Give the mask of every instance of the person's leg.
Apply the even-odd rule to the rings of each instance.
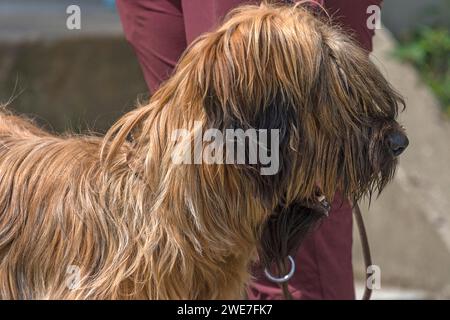
[[[202,0],[182,0],[182,5],[185,22],[186,38],[188,43],[190,43],[201,34],[213,29],[217,25],[218,25],[225,15],[232,9],[244,3],[254,3],[258,1],[252,0],[210,0],[206,1]]]
[[[131,43],[136,53],[143,71],[145,79],[151,93],[154,93],[163,81],[169,77],[180,56],[186,47],[186,40],[184,26],[184,22],[181,5],[181,0],[117,0],[117,6],[124,29],[127,40]]]
[[[362,47],[369,51],[372,51],[372,39],[376,31],[367,27],[367,21],[369,18],[371,13],[367,13],[368,6],[374,5],[381,6],[382,0],[355,0],[351,1],[347,0],[325,0],[325,6],[329,14],[333,16],[335,21],[344,27],[349,32],[353,34]]]

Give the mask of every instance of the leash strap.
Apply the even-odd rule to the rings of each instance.
[[[366,270],[365,269],[366,279],[365,288],[362,300],[370,300],[372,292],[372,289],[367,285],[369,280],[370,275],[367,273],[368,269],[372,264],[370,248],[367,234],[363,218],[358,204],[354,202],[354,209],[353,211],[357,225],[359,233],[363,254],[364,261]]]

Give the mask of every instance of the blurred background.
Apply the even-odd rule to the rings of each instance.
[[[381,289],[375,292],[374,298],[389,299],[450,298],[450,51],[450,0],[385,0],[382,13],[383,27],[377,31],[372,57],[394,86],[406,98],[407,110],[401,114],[401,120],[407,129],[411,145],[402,157],[395,180],[371,206],[363,205],[374,264],[381,267]],[[11,109],[27,114],[49,129],[58,132],[66,131],[79,132],[93,131],[103,133],[122,114],[134,106],[138,99],[145,100],[148,96],[143,77],[135,55],[123,37],[121,25],[113,1],[99,0],[0,0],[0,103],[8,103]],[[358,235],[354,233],[354,267],[358,295],[362,292],[365,272]],[[74,3],[81,7],[81,30],[67,30],[66,25],[66,8]]]

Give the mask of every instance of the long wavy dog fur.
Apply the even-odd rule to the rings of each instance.
[[[278,249],[287,253],[299,243],[288,240],[280,246],[283,237],[301,237],[317,219],[311,219],[318,190],[330,201],[337,190],[352,200],[381,190],[392,177],[397,159],[386,151],[385,135],[393,130],[402,130],[395,119],[402,100],[355,42],[336,27],[312,14],[303,5],[291,6],[264,4],[242,6],[232,11],[217,29],[203,35],[186,50],[169,80],[165,82],[148,103],[126,114],[104,136],[54,135],[41,130],[30,121],[5,110],[0,112],[0,299],[225,299],[242,297],[250,277],[249,265],[257,259],[266,266],[276,261]],[[192,142],[198,121],[202,128],[280,129],[280,167],[276,175],[261,175],[256,164],[176,164],[171,159],[177,143]],[[180,142],[171,140],[173,130],[185,128],[191,133]]]

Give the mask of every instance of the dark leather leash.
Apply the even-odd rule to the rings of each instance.
[[[359,205],[355,202],[353,208],[353,213],[355,217],[356,222],[359,233],[363,254],[365,266],[366,279],[365,288],[362,300],[370,300],[372,289],[367,285],[369,280],[368,268],[372,265],[371,254],[366,230],[365,226]],[[291,265],[291,269],[289,273],[282,272],[287,275],[280,278],[276,281],[280,286],[283,292],[284,298],[287,300],[292,300],[293,298],[291,293],[289,292],[288,283],[289,280],[295,270],[295,264],[293,258],[289,256],[289,260]],[[274,278],[268,278],[273,281]],[[266,277],[268,274],[266,271]],[[287,281],[283,281],[284,278]]]
[[[372,289],[368,285],[369,278],[370,276],[368,272],[369,267],[372,266],[372,262],[370,248],[367,234],[362,214],[359,205],[356,203],[354,203],[353,211],[357,225],[359,233],[362,248],[365,267],[366,280],[364,293],[362,299],[363,300],[370,300],[372,293]]]

